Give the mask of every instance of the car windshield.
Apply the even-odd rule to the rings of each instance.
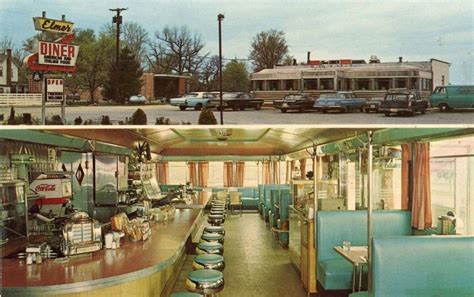
[[[233,99],[237,98],[239,94],[233,93],[225,93],[227,94],[223,94],[223,99]]]
[[[355,94],[351,93],[338,93],[337,96],[337,98],[343,99],[350,98],[356,98]]]
[[[385,98],[385,100],[390,100],[403,101],[407,101],[409,96],[408,94],[387,94]],[[411,96],[413,96],[412,94]]]
[[[337,97],[337,94],[335,93],[329,93],[325,94],[321,94],[320,97],[322,99],[333,98]]]
[[[284,98],[284,100],[302,100],[306,99],[303,95],[295,94],[291,95],[286,95]]]

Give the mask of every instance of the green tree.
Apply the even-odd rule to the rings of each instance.
[[[73,43],[80,45],[79,55],[77,61],[77,72],[66,79],[66,85],[69,90],[75,93],[80,93],[80,91],[85,89],[89,91],[90,95],[90,103],[94,104],[96,100],[95,95],[98,88],[102,86],[106,81],[108,77],[108,72],[109,66],[113,60],[114,54],[114,39],[102,32],[97,37],[92,29],[76,30],[76,37]]]
[[[251,49],[249,55],[249,59],[253,60],[254,68],[255,71],[259,71],[266,68],[273,68],[273,66],[281,63],[284,58],[288,53],[288,46],[285,38],[285,34],[283,31],[270,30],[266,31],[263,31],[257,34],[253,39],[251,45]]]
[[[249,75],[245,63],[239,62],[237,60],[233,60],[228,63],[223,71],[223,88],[225,91],[236,92],[248,92],[249,88]]]
[[[142,109],[138,108],[132,115],[131,119],[129,120],[128,124],[135,125],[146,125],[147,123],[147,116],[145,112]]]
[[[128,48],[124,48],[120,54],[118,63],[112,63],[109,68],[108,80],[104,87],[104,96],[117,102],[123,103],[128,98],[132,95],[140,93],[142,83],[141,79],[142,71],[139,63],[132,52]]]

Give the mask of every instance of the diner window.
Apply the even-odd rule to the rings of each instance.
[[[334,79],[332,78],[321,78],[320,81],[320,89],[323,90],[334,90]]]
[[[370,88],[370,80],[368,79],[356,79],[356,90],[369,90]]]
[[[395,79],[395,88],[407,88],[407,79],[405,78],[399,78]]]
[[[297,83],[299,82],[296,80],[284,80],[283,82],[284,88],[284,90],[297,90],[298,88]]]
[[[187,173],[188,171],[187,167],[186,162],[169,162],[169,184],[185,184],[187,180]]]
[[[386,90],[390,89],[390,87],[391,79],[387,78],[378,78],[380,79],[376,79],[377,87],[378,90]]]
[[[209,172],[208,187],[222,187],[223,185],[223,174],[224,176],[223,162],[209,162]]]
[[[456,233],[461,234],[474,234],[474,214],[469,210],[474,208],[474,192],[472,188],[474,184],[474,137],[459,138],[461,139],[441,141],[431,143],[431,159],[430,163],[431,179],[431,197],[432,221],[433,227],[437,227],[439,217],[447,214],[448,211],[454,211],[456,216]]]
[[[258,81],[254,81],[254,90],[259,91],[264,89],[263,85],[264,81],[260,80],[256,80]]]
[[[307,90],[317,90],[317,79],[305,79],[304,82],[304,89]]]
[[[272,91],[276,91],[280,90],[280,80],[269,80],[268,83],[268,90]]]
[[[245,187],[256,187],[258,184],[259,174],[257,169],[261,167],[261,163],[257,165],[257,162],[256,162],[250,161],[252,162],[245,162],[244,186]]]

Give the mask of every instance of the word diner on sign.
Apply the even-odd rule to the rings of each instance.
[[[40,17],[34,17],[33,19],[35,28],[36,30],[52,32],[59,33],[72,33],[73,31],[73,27],[74,23],[61,20],[58,20]]]
[[[71,66],[75,66],[79,49],[79,46],[67,44],[51,42],[39,41],[38,50],[39,60],[39,64],[46,65],[54,65]]]
[[[63,79],[59,79],[49,78],[45,80],[46,82],[46,101],[63,101],[64,95],[63,97],[64,88]]]

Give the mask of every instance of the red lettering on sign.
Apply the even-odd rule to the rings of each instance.
[[[53,184],[40,184],[36,186],[35,189],[36,192],[50,192],[55,191],[55,185]]]

